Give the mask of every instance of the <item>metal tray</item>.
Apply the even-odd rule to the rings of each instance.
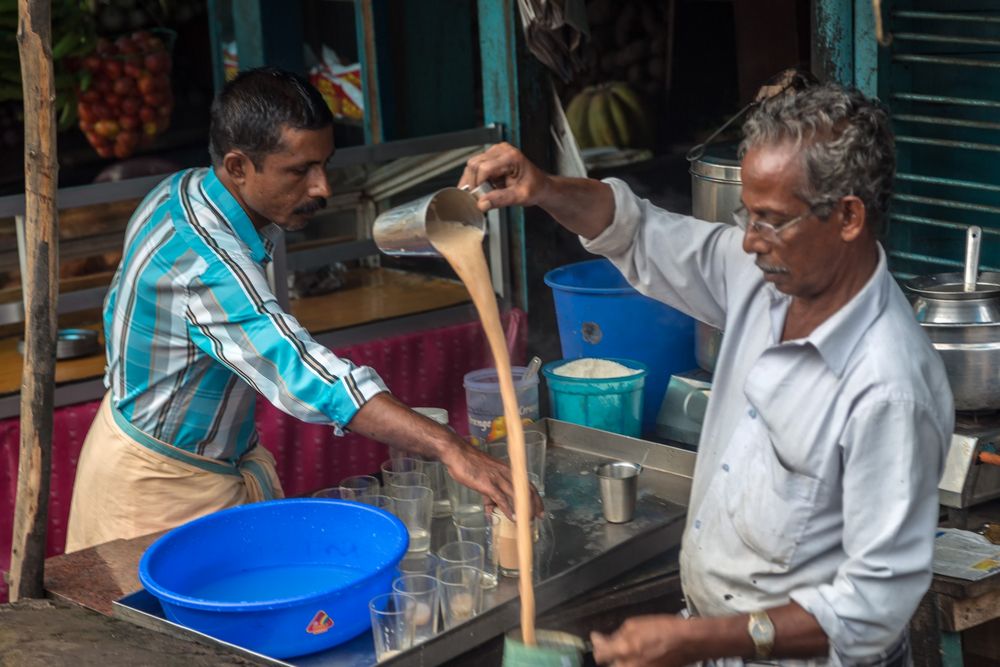
[[[537,614],[541,613],[598,586],[679,545],[694,464],[694,452],[548,419],[542,421],[549,435],[546,476],[545,519],[542,526],[535,589]],[[484,611],[471,620],[397,656],[383,664],[400,666],[441,664],[519,626],[518,580],[501,577],[498,587],[484,594]],[[224,647],[263,664],[302,667],[336,666],[347,667],[376,664],[370,632],[332,649],[303,657],[278,660],[242,649],[168,621],[155,597],[143,590],[114,602],[114,616],[165,633]],[[594,466],[609,459],[644,461],[634,519],[626,524],[608,524],[603,518]],[[433,547],[451,539],[450,518],[435,519]]]
[[[90,356],[101,352],[98,331],[89,329],[59,329],[57,335],[56,356],[57,360],[69,359],[84,356]],[[22,357],[24,353],[25,342],[23,339],[18,341],[17,348]]]

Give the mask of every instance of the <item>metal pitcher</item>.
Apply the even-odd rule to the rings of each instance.
[[[428,222],[455,222],[474,226],[485,231],[486,227],[485,215],[477,208],[477,200],[492,189],[486,182],[472,190],[454,187],[445,188],[382,213],[376,218],[373,228],[373,239],[382,253],[398,256],[441,256],[430,242],[428,231]]]

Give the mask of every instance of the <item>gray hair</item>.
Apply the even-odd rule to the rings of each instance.
[[[855,195],[865,204],[867,224],[877,238],[886,226],[895,170],[894,138],[885,109],[858,91],[833,84],[824,84],[771,97],[758,106],[743,126],[744,138],[740,146],[741,158],[750,147],[779,144],[790,141],[800,148],[807,181],[805,192],[796,193],[817,210],[829,211],[844,196]]]

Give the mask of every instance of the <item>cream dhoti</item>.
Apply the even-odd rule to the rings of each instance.
[[[110,394],[106,394],[85,441],[78,463],[69,518],[66,553],[117,539],[127,539],[165,530],[210,513],[237,505],[284,497],[272,455],[260,445],[247,452],[234,464],[197,455],[149,437],[126,422],[111,405]]]

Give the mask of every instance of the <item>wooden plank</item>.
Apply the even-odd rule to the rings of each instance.
[[[67,665],[155,665],[159,667],[233,667],[266,663],[236,655],[221,647],[206,645],[137,626],[127,622],[102,616],[78,607],[51,600],[27,600],[13,605],[0,605],[0,661],[4,665],[31,667]]]
[[[976,581],[972,581],[938,575],[934,575],[931,586],[931,590],[941,594],[960,599],[977,597],[993,591],[1000,590],[1000,574],[995,574]]]
[[[46,542],[46,527],[52,435],[58,288],[58,214],[56,208],[58,169],[56,150],[56,134],[54,74],[51,53],[51,4],[49,0],[19,0],[18,40],[24,101],[26,258],[24,279],[26,343],[21,395],[21,433],[17,491],[9,579],[11,600],[44,596],[43,572]]]
[[[45,589],[52,596],[79,605],[108,616],[112,615],[114,601],[142,588],[138,578],[138,565],[142,555],[151,543],[167,531],[157,533],[131,539],[120,539],[75,552],[52,557],[46,560]]]
[[[939,594],[939,606],[943,629],[954,632],[960,632],[1000,617],[1000,589],[986,594],[972,598],[962,599]]]

